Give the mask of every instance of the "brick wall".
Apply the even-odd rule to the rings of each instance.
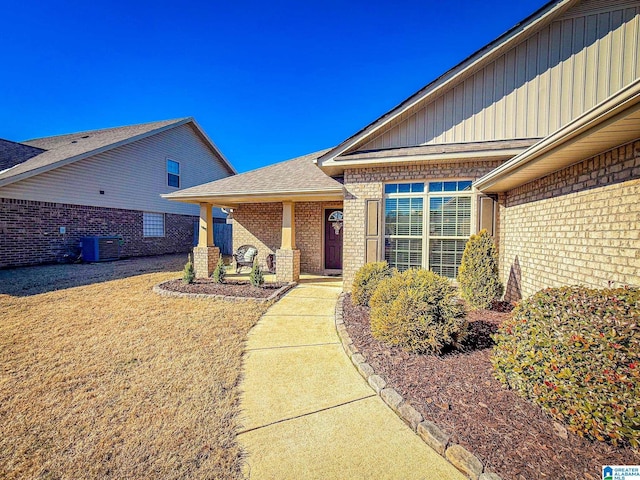
[[[419,181],[454,179],[477,179],[500,165],[501,161],[476,161],[474,162],[455,162],[435,164],[405,165],[400,165],[388,167],[349,169],[345,171],[344,230],[344,248],[343,283],[345,290],[349,290],[355,273],[365,262],[365,199],[381,199],[383,195],[383,184],[387,182],[412,180]]]
[[[282,203],[241,204],[234,212],[233,243],[234,252],[240,245],[251,244],[258,248],[258,260],[262,266],[266,266],[266,257],[281,247]],[[322,248],[324,208],[342,208],[342,202],[297,202],[295,207],[296,247],[301,251],[300,262],[301,271],[305,273],[322,274],[324,269]]]
[[[565,285],[581,284],[593,287],[606,287],[608,283],[640,285],[640,139],[589,159],[508,192],[500,197],[500,257],[501,273],[507,287],[506,298],[512,300],[528,296],[543,288]]]
[[[196,217],[172,214],[165,214],[165,237],[153,238],[143,238],[143,212],[138,211],[42,202],[0,198],[0,268],[12,266],[29,265],[59,261],[66,250],[65,245],[77,245],[81,237],[100,235],[122,235],[124,242],[120,252],[123,257],[164,254],[169,253],[187,252],[191,249],[193,241],[193,225]],[[60,227],[67,227],[64,235],[59,233]]]

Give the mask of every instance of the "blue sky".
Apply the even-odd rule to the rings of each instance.
[[[193,116],[240,172],[338,144],[542,6],[541,0],[499,0],[435,2],[410,0],[304,1],[233,2],[205,1],[17,1],[0,0],[3,22],[0,37],[0,137],[17,141],[38,137],[187,116]]]

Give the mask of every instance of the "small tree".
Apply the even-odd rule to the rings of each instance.
[[[263,273],[258,263],[257,258],[254,262],[252,269],[249,276],[250,283],[255,287],[259,287],[263,285],[264,279]]]
[[[212,274],[212,278],[214,282],[220,284],[224,283],[225,278],[226,274],[226,270],[224,264],[222,255],[220,255],[217,265]]]
[[[460,294],[473,309],[482,309],[490,307],[493,300],[500,297],[503,292],[503,286],[499,278],[498,261],[497,251],[492,237],[484,228],[476,235],[472,235],[465,246],[457,279]]]
[[[195,278],[195,273],[193,264],[190,259],[189,259],[187,263],[185,265],[183,271],[183,283],[188,284],[192,284]]]

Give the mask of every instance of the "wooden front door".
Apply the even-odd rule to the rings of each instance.
[[[342,219],[342,209],[327,209],[324,216],[325,222],[325,269],[330,270],[342,270],[342,265],[343,228]]]

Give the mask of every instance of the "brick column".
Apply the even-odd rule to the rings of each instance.
[[[198,247],[193,247],[193,261],[196,278],[207,278],[211,276],[216,267],[219,260],[220,250],[218,247]]]
[[[276,252],[276,281],[281,282],[298,282],[300,275],[300,257],[301,253],[300,250],[278,249]]]

